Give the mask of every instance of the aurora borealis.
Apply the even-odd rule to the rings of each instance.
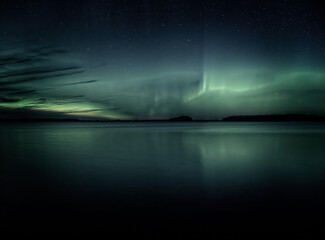
[[[216,119],[231,115],[248,114],[278,114],[297,113],[325,115],[325,19],[321,5],[313,1],[257,1],[251,0],[239,1],[213,0],[193,1],[161,0],[111,1],[98,0],[90,1],[52,1],[46,0],[26,1],[10,0],[0,2],[0,118],[51,117],[55,118],[70,117],[98,119],[153,119],[168,118],[180,115],[189,115],[196,119]]]

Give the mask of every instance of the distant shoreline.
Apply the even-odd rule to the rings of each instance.
[[[57,119],[53,118],[49,118],[41,119],[43,118],[35,119],[30,118],[14,119],[0,119],[0,122],[107,122],[112,123],[119,122],[125,122],[129,123],[134,122],[325,122],[325,116],[312,115],[300,114],[274,114],[270,115],[244,115],[232,116],[226,117],[220,120],[218,119],[207,120],[193,119],[187,116],[181,116],[169,119],[153,119],[131,120],[103,120],[99,119],[91,120],[86,120],[70,118]]]

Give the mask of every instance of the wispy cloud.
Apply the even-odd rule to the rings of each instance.
[[[13,98],[0,97],[0,103],[13,103],[21,101],[19,100],[21,99]]]
[[[98,80],[89,80],[85,81],[82,81],[69,83],[57,85],[60,86],[68,86],[73,85],[86,84],[98,82]]]

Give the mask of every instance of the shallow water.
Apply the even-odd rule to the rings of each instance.
[[[222,229],[236,229],[254,231],[293,230],[321,230],[323,226],[316,218],[324,215],[325,155],[325,125],[312,123],[217,123],[14,123],[0,124],[1,181],[0,185],[1,195],[0,204],[1,218],[6,220],[6,230],[11,231],[82,231],[88,229],[106,229],[121,227],[126,228],[126,222],[137,225],[144,224],[147,230],[154,229],[163,224],[182,221],[195,226],[218,226]]]

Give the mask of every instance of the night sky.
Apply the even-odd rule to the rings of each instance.
[[[33,1],[1,0],[0,5],[0,119],[25,118],[135,119],[157,119],[188,115],[196,119],[219,119],[230,115],[253,114],[278,114],[297,113],[325,115],[325,9],[315,1],[307,0],[256,1],[250,0],[233,1],[229,0],[178,1],[174,0],[87,0],[75,1],[39,0]]]

